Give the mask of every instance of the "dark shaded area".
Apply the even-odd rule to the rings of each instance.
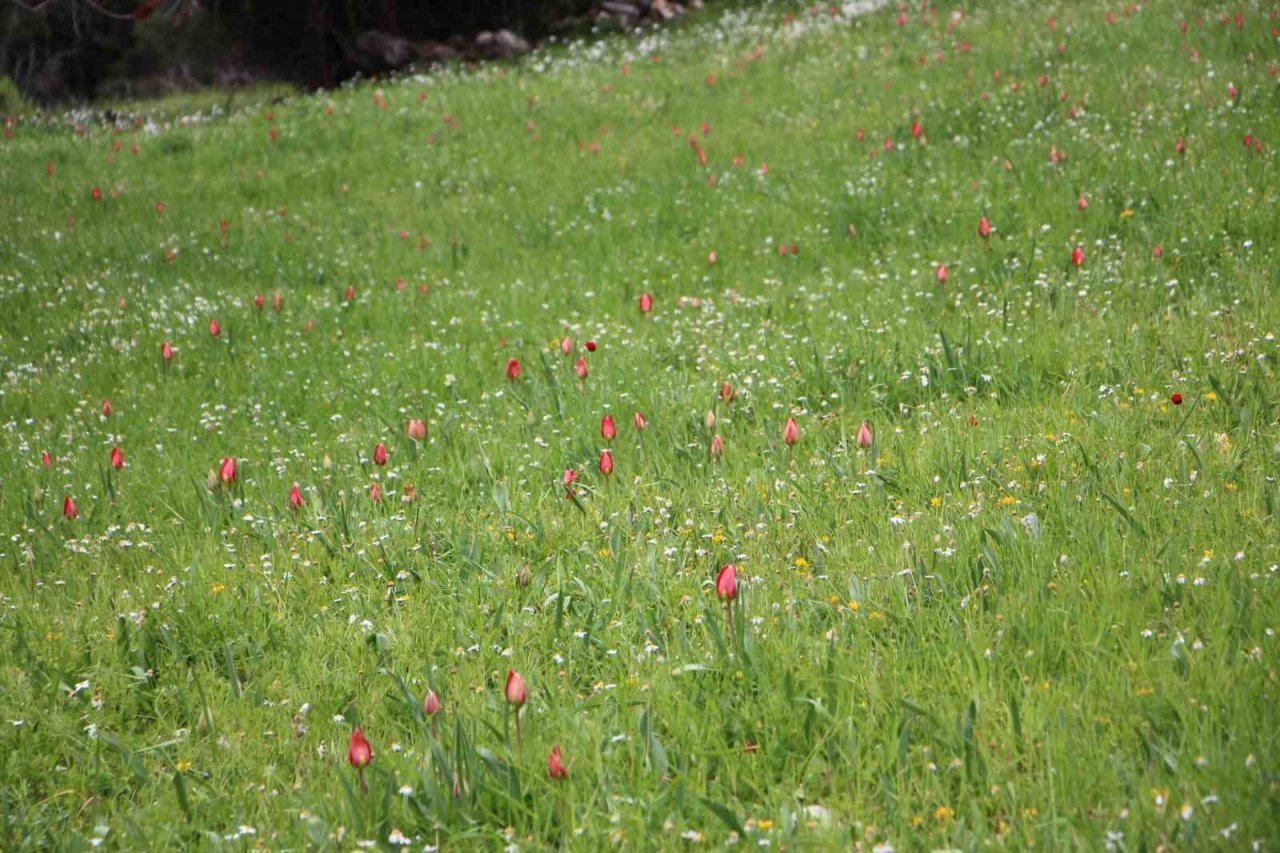
[[[670,0],[259,0],[0,0],[0,77],[10,78],[27,97],[42,103],[89,99],[104,95],[143,95],[209,84],[233,87],[258,79],[286,80],[310,88],[333,86],[358,74],[374,74],[397,68],[454,61],[504,58],[519,54],[546,37],[600,23],[622,27],[674,18],[684,8]]]

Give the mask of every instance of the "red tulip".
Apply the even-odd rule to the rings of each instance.
[[[513,358],[508,361],[506,368],[506,375],[509,381],[514,381],[518,380],[521,374],[521,366],[518,359]]]
[[[420,419],[409,419],[406,424],[406,436],[412,440],[417,441],[423,441],[426,436],[426,426],[424,421]]]
[[[594,339],[590,339],[585,342],[584,346],[588,353],[593,353],[597,350],[597,343]]]
[[[980,238],[984,240],[988,239],[992,232],[992,227],[990,222],[986,216],[981,217],[977,227],[977,233]]]
[[[635,429],[639,431],[642,431],[646,429],[648,424],[646,417],[641,412],[637,411],[633,415],[632,422]]]
[[[75,520],[78,516],[78,509],[74,501],[69,495],[64,498],[63,511],[64,517],[68,520]]]
[[[217,337],[221,334],[221,330],[220,326],[216,320],[211,320],[209,326],[209,331],[212,337]]]
[[[577,475],[575,470],[571,468],[566,468],[562,476],[562,481],[567,493],[567,497],[573,498],[575,494],[573,485],[577,479]]]
[[[91,192],[91,197],[93,201],[99,201],[103,195],[98,187],[94,187]]]
[[[110,453],[110,464],[114,469],[119,470],[123,468],[125,464],[123,454],[118,445],[117,447],[113,447]]]
[[[722,458],[724,451],[724,445],[722,437],[718,434],[713,436],[710,444],[709,451],[710,456],[713,460]]]
[[[380,504],[382,500],[382,494],[380,486],[377,482],[371,484],[369,491],[369,496],[372,502],[376,504]]]
[[[168,341],[162,343],[161,352],[162,358],[166,363],[170,363],[174,357],[174,350]]]
[[[734,388],[730,382],[727,381],[722,383],[719,393],[720,399],[726,404],[732,403],[736,396],[736,393]]]
[[[919,120],[915,120],[911,127],[911,134],[913,138],[919,139],[922,135],[922,125]]]
[[[607,414],[603,416],[601,423],[601,435],[604,440],[608,442],[612,441],[616,436],[616,428],[614,418]]]
[[[352,286],[348,286],[344,292],[344,299],[348,302],[354,301],[355,297],[355,288]]]
[[[525,684],[519,673],[513,670],[509,670],[507,676],[505,688],[505,698],[508,703],[518,709],[526,703],[527,699],[527,693]]]
[[[568,778],[568,771],[562,762],[560,746],[552,746],[548,760],[548,771],[550,778],[563,780]]]
[[[1163,254],[1163,247],[1158,244],[1153,247],[1152,254],[1153,259],[1158,259],[1162,258]]]
[[[1243,138],[1243,142],[1244,148],[1248,149],[1252,147],[1253,142],[1253,138],[1251,133],[1247,133]]]
[[[219,471],[219,480],[225,484],[230,485],[235,483],[237,474],[236,467],[236,460],[230,456],[222,460]]]
[[[49,469],[51,465],[52,459],[51,455],[48,451],[44,451],[41,456],[41,464],[44,469]]]
[[[783,432],[783,442],[790,446],[797,443],[799,439],[799,427],[793,416],[785,424]]]
[[[289,501],[290,505],[294,510],[298,510],[302,508],[304,504],[304,500],[299,487],[296,483],[292,487],[289,494]]]
[[[719,571],[716,581],[716,591],[719,598],[727,602],[736,599],[738,592],[736,569],[733,564],[725,564]]]
[[[1178,138],[1175,143],[1175,152],[1181,155],[1185,153],[1186,147],[1184,140],[1182,138]]]
[[[867,448],[871,446],[873,441],[872,431],[867,421],[863,421],[858,430],[856,437],[856,443],[861,448]]]
[[[352,767],[362,770],[371,762],[373,756],[370,744],[360,728],[356,728],[351,735],[348,756],[348,760]]]
[[[1183,401],[1183,394],[1175,392],[1171,395],[1170,400],[1171,403],[1176,406],[1181,405]]]
[[[653,305],[653,299],[650,293],[644,293],[639,300],[639,308],[642,314],[648,315],[652,311]]]
[[[584,357],[580,357],[575,364],[575,372],[578,379],[583,380],[587,379],[589,372],[587,363]]]
[[[387,449],[383,443],[376,443],[373,453],[373,462],[379,466],[384,466],[387,464],[388,456]]]
[[[1085,258],[1083,247],[1076,246],[1072,251],[1071,256],[1071,264],[1076,267],[1082,266]]]
[[[113,413],[113,407],[109,399],[104,399],[101,408],[101,413],[103,417],[111,417]]]
[[[424,713],[428,718],[432,717],[440,711],[441,707],[441,703],[437,695],[429,689],[423,701],[423,709]]]
[[[944,285],[947,283],[949,276],[948,267],[944,264],[940,264],[937,268],[936,273],[936,277],[939,284]]]
[[[604,449],[600,455],[598,465],[600,473],[606,477],[610,477],[614,469],[614,464],[610,450]]]

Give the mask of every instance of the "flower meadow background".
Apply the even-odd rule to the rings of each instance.
[[[0,145],[0,419],[5,450],[0,468],[0,849],[137,849],[754,847],[825,848],[1274,849],[1278,826],[1277,550],[1280,104],[1276,3],[924,3],[875,9],[777,4],[698,15],[681,27],[549,47],[519,62],[348,86],[338,91],[187,115],[165,103],[105,123],[94,113],[13,118]]]

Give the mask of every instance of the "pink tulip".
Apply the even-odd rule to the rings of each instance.
[[[562,780],[568,778],[568,771],[562,762],[561,751],[559,746],[553,746],[549,755],[548,762],[548,771],[550,778]]]
[[[646,417],[641,412],[637,411],[633,415],[632,422],[634,428],[638,431],[644,431],[647,427],[648,423]]]
[[[216,320],[211,320],[209,326],[210,335],[216,338],[221,334],[221,328],[219,324]]]
[[[423,710],[425,715],[429,718],[434,717],[441,709],[441,703],[437,695],[432,690],[428,690],[428,692],[424,698],[423,703]]]
[[[575,496],[574,484],[578,478],[575,470],[571,468],[566,468],[562,476],[562,481],[566,491],[567,497],[572,498]]]
[[[377,443],[373,451],[373,462],[379,466],[386,466],[388,459],[388,454],[387,449],[383,443]]]
[[[602,417],[601,426],[601,436],[607,442],[611,442],[616,436],[616,427],[614,419],[611,415],[606,414]]]
[[[74,501],[69,495],[64,498],[63,511],[64,517],[68,520],[74,520],[78,518],[78,509]]]
[[[610,450],[604,449],[600,455],[598,465],[600,473],[606,477],[610,477],[614,469],[614,462]]]
[[[171,363],[174,357],[175,352],[170,343],[166,341],[162,344],[161,351],[162,359],[167,363]]]
[[[857,445],[861,448],[867,448],[871,446],[873,441],[872,431],[867,421],[863,421],[860,426],[857,432],[856,441]]]
[[[584,357],[580,357],[575,364],[575,374],[579,380],[586,380],[589,374],[588,366]]]
[[[230,456],[222,460],[219,471],[219,480],[224,484],[231,485],[235,483],[237,475],[236,464],[236,460]]]
[[[709,451],[710,457],[714,460],[722,458],[724,451],[724,442],[719,434],[713,436],[710,444]]]
[[[113,407],[109,399],[104,399],[101,408],[101,413],[103,417],[111,417],[113,413]]]
[[[716,590],[719,598],[727,602],[733,601],[737,597],[738,591],[735,565],[726,563],[719,571],[716,581]]]
[[[936,274],[937,281],[941,285],[945,285],[949,278],[949,274],[947,266],[945,264],[941,264],[937,267]]]
[[[291,489],[289,495],[289,503],[293,510],[297,510],[301,509],[305,503],[298,484],[294,484]]]
[[[651,294],[645,293],[639,298],[639,308],[642,314],[647,315],[652,311],[653,305],[653,298]]]
[[[382,492],[379,483],[375,482],[371,484],[369,491],[369,496],[372,502],[376,504],[380,504],[382,500]]]
[[[117,447],[113,447],[110,453],[110,464],[114,469],[119,470],[123,468],[125,464],[123,453],[118,446]]]
[[[1085,256],[1083,248],[1078,246],[1072,250],[1071,257],[1071,264],[1076,267],[1082,266],[1085,260]]]
[[[980,219],[977,229],[977,233],[980,238],[984,240],[988,239],[992,232],[992,227],[990,222],[987,217],[983,216]]]
[[[426,426],[424,421],[420,419],[409,419],[406,424],[406,436],[412,440],[417,441],[423,441],[426,436]]]
[[[518,709],[527,702],[527,692],[525,683],[520,674],[513,670],[509,670],[507,676],[505,687],[505,696],[507,703]]]
[[[799,430],[798,425],[793,416],[785,424],[783,432],[783,442],[790,446],[794,445],[799,441]]]
[[[565,357],[571,355],[573,348],[573,343],[572,338],[566,336],[561,339],[560,348]]]
[[[49,469],[51,465],[52,459],[51,454],[47,451],[43,451],[41,457],[41,464],[44,469]]]
[[[352,767],[362,771],[371,761],[373,756],[370,744],[360,728],[356,728],[350,738],[348,760]]]

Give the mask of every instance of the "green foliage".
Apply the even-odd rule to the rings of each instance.
[[[1277,697],[1280,262],[1275,147],[1280,131],[1266,14],[1250,10],[1239,27],[1169,0],[1125,8],[1021,1],[948,12],[890,9],[854,19],[779,4],[712,15],[646,37],[567,45],[514,63],[379,81],[222,114],[220,103],[167,101],[116,128],[72,114],[16,123],[0,144],[0,530],[0,849],[354,848],[356,843],[452,849],[751,848],[896,849],[1233,849],[1279,836]],[[359,772],[346,759],[355,726],[371,740],[373,763]],[[738,598],[721,602],[713,581],[724,563],[737,564]],[[513,668],[529,688],[517,717],[503,690]],[[549,777],[551,747],[559,745],[568,778]]]
[[[5,76],[0,76],[0,115],[20,115],[31,111],[31,105],[11,79]]]

